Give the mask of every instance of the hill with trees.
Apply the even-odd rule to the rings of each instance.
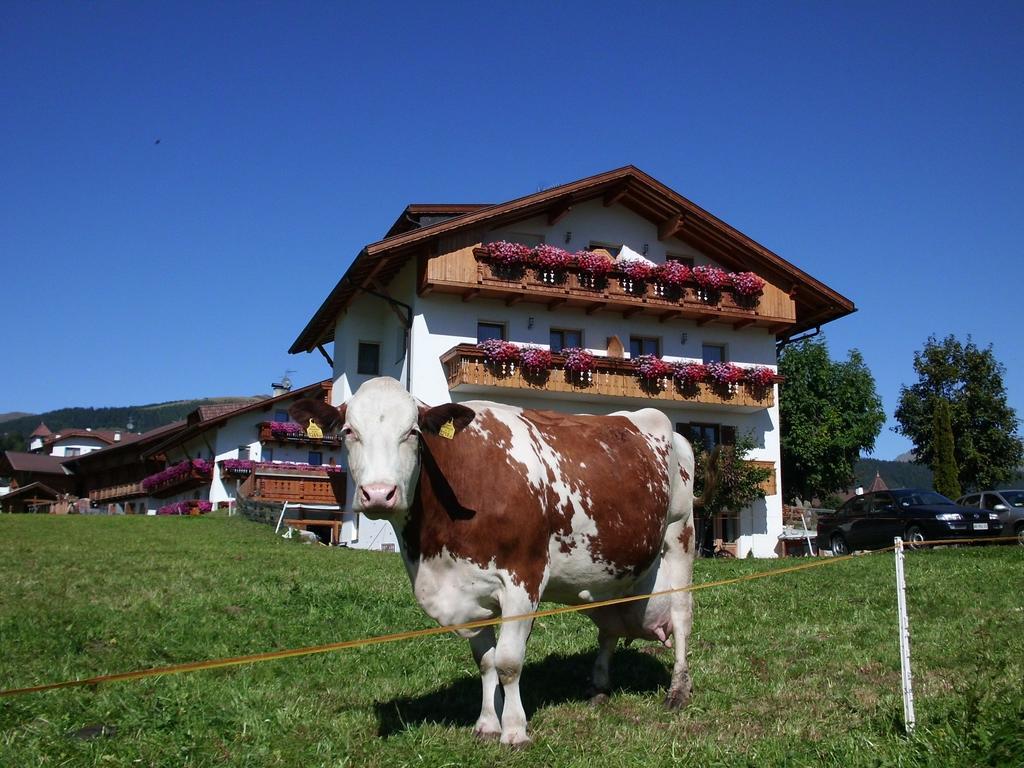
[[[53,433],[64,429],[127,429],[128,422],[132,423],[132,432],[144,432],[183,419],[192,411],[201,406],[228,403],[246,404],[263,399],[266,395],[210,398],[118,407],[71,407],[54,410],[39,414],[19,415],[0,424],[0,430],[9,441],[18,436],[25,440],[42,421]]]

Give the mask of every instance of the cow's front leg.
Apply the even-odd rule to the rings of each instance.
[[[504,692],[504,703],[501,719],[501,742],[514,746],[525,746],[530,740],[527,734],[527,720],[520,694],[519,683],[524,662],[527,642],[532,629],[532,619],[507,622],[502,624],[497,644],[495,659],[495,667]],[[525,598],[524,600],[505,600],[502,613],[504,617],[533,613],[536,609],[536,604]]]
[[[499,684],[498,672],[495,667],[496,641],[493,627],[486,627],[469,640],[475,659],[480,671],[482,686],[482,705],[480,715],[475,725],[474,735],[484,740],[497,739],[502,735],[501,718],[503,692]]]

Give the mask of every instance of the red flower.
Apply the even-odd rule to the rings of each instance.
[[[488,258],[495,263],[509,266],[526,264],[530,257],[531,249],[525,245],[503,241],[487,243],[484,247],[487,252]]]
[[[676,365],[674,373],[675,378],[683,385],[693,385],[705,381],[707,374],[707,366],[702,363],[681,363]]]
[[[655,273],[655,277],[662,282],[670,285],[681,286],[691,279],[692,274],[689,266],[681,262],[675,261],[667,261],[656,268]]]
[[[644,281],[649,280],[654,274],[656,266],[648,262],[635,259],[624,259],[617,262],[618,269],[628,278],[639,281]]]
[[[744,296],[755,296],[762,293],[765,283],[763,279],[751,272],[741,272],[732,275],[732,283],[734,292],[738,293]]]
[[[692,274],[693,279],[703,288],[714,290],[720,290],[727,287],[731,284],[731,275],[718,267],[703,265],[693,267]]]

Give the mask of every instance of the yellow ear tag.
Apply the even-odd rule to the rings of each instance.
[[[316,439],[323,438],[323,432],[313,419],[310,419],[308,427],[306,430],[306,435],[311,438]]]
[[[450,419],[441,426],[438,433],[440,437],[450,440],[454,438],[456,431],[453,421],[453,419]]]

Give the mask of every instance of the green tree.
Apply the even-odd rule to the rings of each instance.
[[[1010,479],[1024,460],[1024,446],[1018,433],[1016,413],[1008,404],[1004,383],[1005,368],[997,359],[991,346],[981,349],[968,337],[966,344],[950,335],[940,341],[934,336],[929,337],[922,350],[914,354],[914,368],[919,380],[909,387],[902,387],[895,415],[898,425],[894,430],[913,441],[917,463],[932,466],[937,453],[934,413],[940,399],[948,402],[954,443],[954,452],[961,487],[969,489],[988,488]]]
[[[871,451],[886,419],[874,380],[859,351],[851,349],[847,361],[832,361],[824,338],[819,336],[785,347],[779,358],[779,371],[786,379],[781,386],[780,405],[783,494],[787,500],[822,498],[849,485],[853,477],[853,468],[862,451]]]
[[[954,453],[954,440],[951,423],[949,403],[944,398],[939,398],[936,403],[934,414],[933,432],[935,441],[935,454],[932,465],[934,476],[934,487],[938,492],[956,500],[961,494],[961,488],[958,476],[958,470]]]

